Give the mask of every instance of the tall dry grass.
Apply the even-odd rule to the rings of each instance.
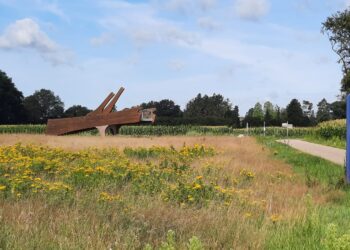
[[[76,136],[56,137],[37,135],[0,135],[0,145],[10,145],[16,143],[46,145],[52,147],[60,147],[70,150],[77,150],[88,147],[149,147],[153,145],[180,147],[184,145],[203,144],[214,147],[219,153],[213,157],[196,160],[192,165],[205,176],[208,166],[214,166],[221,171],[213,174],[221,184],[239,178],[243,169],[255,174],[251,181],[241,184],[239,188],[247,191],[241,195],[244,199],[225,206],[191,207],[183,208],[163,201],[157,197],[143,195],[135,197],[124,190],[128,203],[123,210],[113,206],[101,206],[95,202],[96,190],[85,191],[77,194],[75,198],[67,201],[48,201],[39,197],[25,200],[0,200],[0,234],[0,245],[5,244],[12,249],[30,248],[45,249],[55,248],[68,249],[121,249],[142,248],[145,243],[160,245],[169,229],[174,230],[181,249],[185,247],[186,241],[194,235],[198,236],[206,247],[213,249],[263,249],[267,235],[272,230],[278,230],[278,223],[286,223],[305,216],[307,194],[312,193],[315,200],[323,200],[322,190],[317,187],[307,187],[302,179],[295,175],[290,166],[277,160],[272,159],[269,150],[256,142],[254,138],[212,137],[199,136],[193,137],[155,137],[139,138],[118,136],[102,138],[98,137],[80,137]],[[262,213],[246,210],[255,203],[263,204]]]

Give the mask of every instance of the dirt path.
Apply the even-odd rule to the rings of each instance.
[[[335,163],[337,164],[344,165],[346,152],[345,150],[327,146],[312,143],[300,140],[291,139],[289,140],[279,140],[277,141],[288,145],[294,148],[309,154],[320,157]]]

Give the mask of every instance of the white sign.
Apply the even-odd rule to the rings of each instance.
[[[293,124],[283,123],[282,124],[283,129],[284,128],[293,129]]]

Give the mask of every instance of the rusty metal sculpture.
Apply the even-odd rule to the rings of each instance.
[[[113,134],[116,134],[121,126],[124,125],[136,124],[144,122],[149,122],[153,123],[155,119],[154,109],[141,109],[140,107],[136,107],[119,111],[113,112],[116,103],[123,92],[125,88],[120,88],[116,94],[110,93],[97,109],[89,113],[85,116],[59,119],[49,119],[47,124],[46,135],[61,135],[79,132],[97,128],[101,136],[105,136],[107,129]]]

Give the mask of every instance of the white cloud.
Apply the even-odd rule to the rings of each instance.
[[[269,12],[270,8],[270,4],[268,0],[236,0],[234,5],[235,11],[238,16],[243,19],[255,21],[258,20],[264,16]]]
[[[16,21],[8,26],[0,37],[0,49],[7,49],[11,50],[18,49],[32,49],[36,51],[46,60],[50,62],[55,65],[60,64],[64,64],[68,63],[71,56],[70,52],[62,48],[53,41],[41,30],[39,26],[36,22],[29,18],[25,18]]]
[[[115,42],[114,41],[114,36],[112,34],[108,33],[102,33],[100,36],[94,37],[90,39],[90,44],[94,46],[99,46],[111,43]]]
[[[345,4],[344,2],[345,6],[346,7],[350,7],[350,0],[345,0]]]
[[[127,34],[136,44],[142,46],[148,43],[157,42],[164,43],[193,45],[199,42],[199,37],[197,33],[187,31],[181,27],[179,23],[174,22],[158,17],[155,10],[151,6],[142,4],[121,4],[124,2],[119,2],[118,6],[114,10],[113,16],[104,19],[100,22],[104,27],[112,32],[122,32]]]

